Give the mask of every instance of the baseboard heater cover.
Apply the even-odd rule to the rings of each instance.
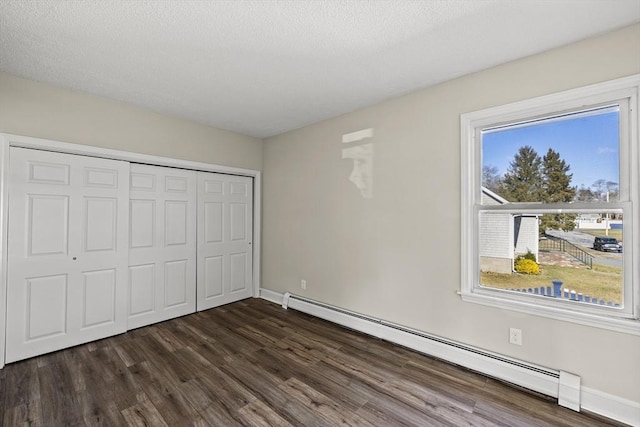
[[[282,307],[286,309],[291,308],[340,325],[417,351],[473,370],[481,373],[558,399],[558,404],[576,411],[580,411],[580,377],[566,372],[551,369],[508,357],[441,337],[354,312],[286,292],[282,299]]]

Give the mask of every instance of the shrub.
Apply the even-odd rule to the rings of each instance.
[[[529,249],[526,254],[522,254],[517,257],[516,260],[523,259],[527,259],[535,262],[537,261],[535,256]]]
[[[516,261],[514,267],[515,271],[522,274],[527,274],[536,275],[540,274],[539,266],[535,261],[528,259],[519,257]]]

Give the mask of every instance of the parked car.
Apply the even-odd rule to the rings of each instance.
[[[619,243],[616,238],[610,237],[602,237],[598,236],[600,237],[595,237],[593,245],[593,249],[606,252],[622,252],[622,244]]]

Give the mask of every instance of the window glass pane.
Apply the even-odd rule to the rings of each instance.
[[[619,307],[623,306],[623,244],[622,237],[623,223],[621,209],[601,214],[570,213],[580,227],[570,231],[554,230],[541,231],[540,226],[542,215],[533,213],[509,213],[494,211],[480,212],[479,227],[480,284],[485,287],[518,291],[551,298],[567,299],[590,304],[596,303]],[[554,282],[563,282],[555,287]]]
[[[483,198],[483,203],[506,203],[523,202],[560,203],[576,201],[589,202],[618,201],[620,175],[619,136],[619,107],[615,105],[519,123],[484,129],[482,133],[482,186],[498,196],[488,199]]]

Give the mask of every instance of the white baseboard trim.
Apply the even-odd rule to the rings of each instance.
[[[554,397],[558,397],[559,372],[524,362],[480,349],[474,348],[439,337],[430,336],[420,331],[414,330],[380,320],[316,302],[305,301],[301,297],[285,294],[283,298],[284,306],[295,309],[346,327],[450,362],[517,385]]]
[[[420,331],[410,329],[381,320],[351,312],[343,309],[289,294],[285,294],[265,289],[260,289],[260,297],[287,308],[291,308],[372,336],[407,347],[414,350],[473,370],[488,376],[500,379],[546,395],[565,400],[559,395],[561,372],[469,346],[442,338],[432,336]],[[640,404],[620,397],[578,385],[580,392],[579,401],[571,400],[578,406],[571,409],[580,408],[602,416],[629,424],[635,427],[640,427]]]
[[[640,403],[636,402],[586,387],[581,387],[581,408],[587,411],[628,424],[635,427],[640,427]]]
[[[279,305],[282,305],[283,298],[283,294],[281,293],[262,288],[260,288],[259,291],[259,297],[261,298]]]

